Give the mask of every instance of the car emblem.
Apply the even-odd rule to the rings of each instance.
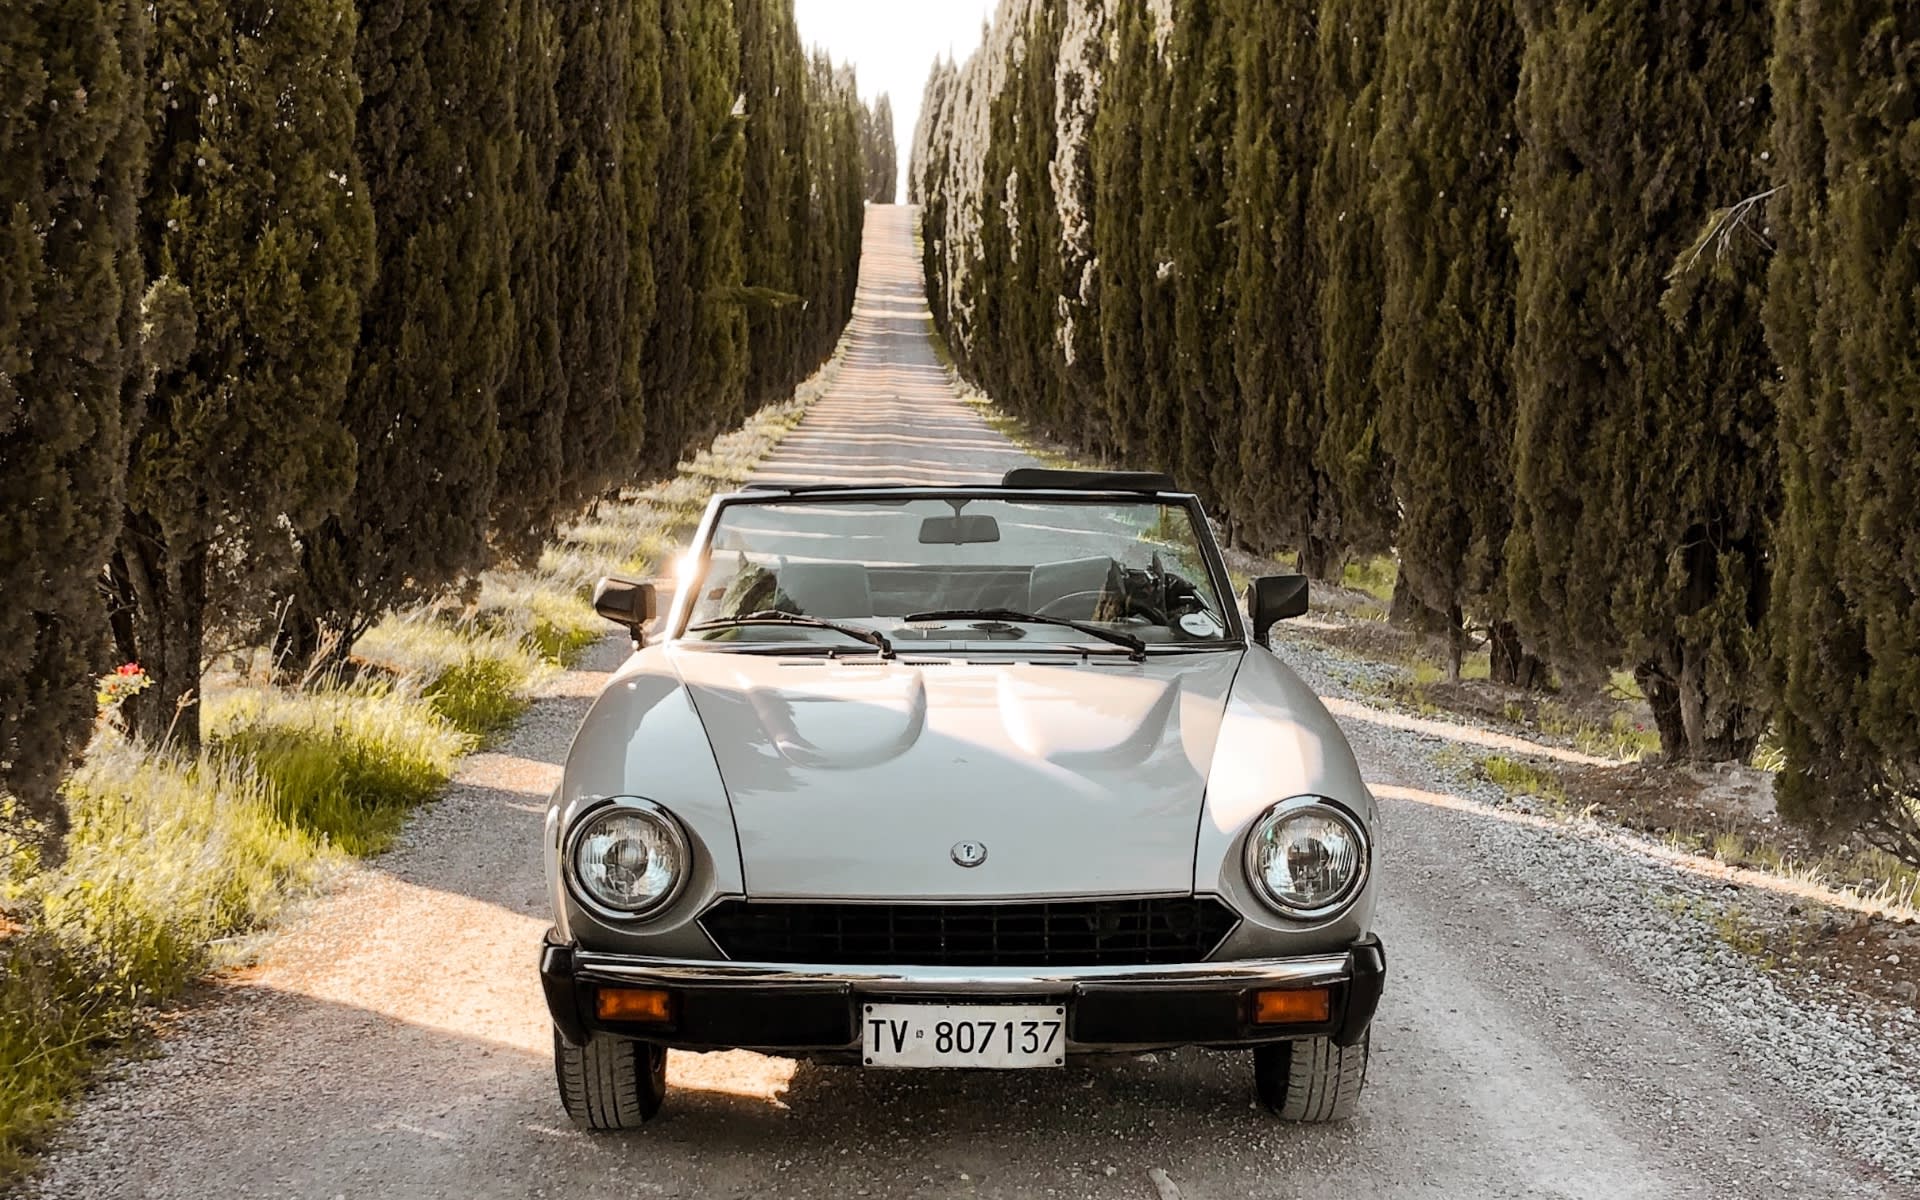
[[[980,865],[987,859],[987,849],[983,842],[972,841],[960,841],[953,846],[950,853],[953,862],[964,868],[972,868]]]

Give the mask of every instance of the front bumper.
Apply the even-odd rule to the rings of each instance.
[[[896,1000],[996,1002],[1052,999],[1066,1005],[1069,1052],[1127,1051],[1186,1045],[1243,1046],[1310,1036],[1329,1036],[1341,1046],[1358,1043],[1372,1020],[1385,980],[1384,951],[1371,936],[1336,954],[1149,967],[1077,967],[1057,968],[837,967],[653,958],[588,952],[548,938],[541,953],[540,974],[555,1027],[574,1045],[602,1032],[690,1050],[744,1049],[815,1056],[857,1055],[860,1042],[858,1006],[863,1001]],[[1330,991],[1330,1019],[1312,1024],[1255,1024],[1252,997],[1263,990],[1321,987]],[[597,992],[603,987],[664,989],[671,996],[667,1021],[642,1023],[603,1021],[597,1017]]]

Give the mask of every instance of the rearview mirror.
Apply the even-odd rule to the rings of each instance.
[[[644,644],[645,628],[655,618],[657,605],[655,587],[650,583],[637,581],[617,576],[609,576],[601,579],[595,587],[593,603],[596,612],[603,617],[630,630],[636,647]]]
[[[1246,603],[1254,640],[1259,646],[1270,647],[1270,629],[1276,622],[1304,615],[1308,610],[1308,580],[1306,576],[1295,574],[1262,577],[1251,580],[1246,591]]]
[[[995,518],[988,516],[956,516],[951,518],[929,517],[922,521],[918,539],[921,544],[958,545],[993,543],[1000,541],[1000,532]]]

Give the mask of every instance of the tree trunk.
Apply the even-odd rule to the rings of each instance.
[[[200,693],[206,589],[207,547],[198,545],[173,553],[158,525],[145,515],[130,514],[111,568],[111,591],[132,604],[117,603],[113,631],[123,661],[138,663],[153,681],[151,688],[127,701],[122,710],[131,734],[148,742],[175,746],[191,755],[201,746]]]
[[[275,677],[283,681],[297,681],[305,677],[315,666],[323,651],[324,635],[320,622],[299,594],[288,599],[284,613],[275,632],[272,660]]]
[[[1679,700],[1679,713],[1687,739],[1689,756],[1697,762],[1747,761],[1757,746],[1760,721],[1756,719],[1750,707],[1738,704],[1715,706],[1707,693],[1703,655],[1694,647],[1682,646],[1682,669],[1676,685]]]
[[[1339,583],[1342,577],[1343,558],[1338,547],[1331,540],[1318,535],[1310,534],[1301,548],[1299,561],[1301,571],[1313,580],[1326,582]]]
[[[1635,678],[1651,709],[1660,739],[1664,757],[1670,762],[1681,762],[1691,757],[1686,725],[1682,713],[1682,700],[1679,686],[1655,663],[1641,663],[1635,670]]]
[[[1417,627],[1426,607],[1415,595],[1408,579],[1407,569],[1403,561],[1398,566],[1388,614],[1389,622],[1397,625]]]
[[[1546,680],[1546,669],[1543,661],[1526,651],[1515,624],[1508,621],[1496,621],[1489,629],[1490,679],[1496,683],[1531,690],[1544,688]]]
[[[1460,606],[1456,604],[1449,608],[1447,615],[1447,656],[1446,669],[1448,682],[1458,683],[1461,678],[1466,639],[1464,616]]]

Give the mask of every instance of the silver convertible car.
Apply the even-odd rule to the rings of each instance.
[[[633,1128],[656,1114],[666,1093],[666,1052],[740,1048],[869,1068],[1058,1068],[1080,1056],[1194,1045],[1251,1051],[1258,1097],[1286,1120],[1344,1119],[1359,1098],[1386,964],[1374,933],[1375,806],[1345,739],[1314,694],[1266,648],[1273,623],[1306,611],[1304,578],[1256,578],[1241,612],[1199,502],[1163,476],[1021,470],[992,487],[758,486],[711,501],[656,641],[654,587],[618,578],[601,581],[596,608],[632,631],[636,650],[597,699],[576,737],[545,823],[545,852],[555,919],[540,956],[562,1102],[575,1121],[595,1129]]]

